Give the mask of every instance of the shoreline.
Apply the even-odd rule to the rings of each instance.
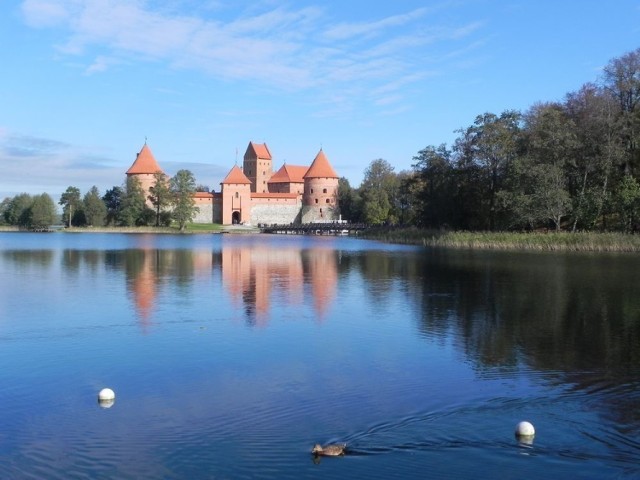
[[[252,227],[241,225],[225,226],[214,224],[196,224],[196,227],[187,228],[185,231],[181,232],[176,228],[168,227],[151,227],[147,226],[133,227],[53,227],[47,232],[35,232],[14,226],[0,226],[0,232],[51,233],[60,233],[79,234],[86,233],[90,234],[97,233],[143,234],[166,234],[181,235],[204,234],[228,234],[251,233],[260,233],[260,229],[256,227]]]
[[[359,234],[355,238],[380,241],[388,243],[414,245],[435,248],[447,248],[475,250],[529,251],[551,252],[640,253],[640,235],[603,232],[478,232],[425,230],[414,228],[395,229],[383,228],[373,229]],[[86,227],[54,228],[53,232],[77,234],[88,233],[153,234],[167,235],[236,234],[260,234],[260,228],[241,225],[225,226],[214,224],[196,224],[183,232],[171,227]],[[0,226],[0,232],[25,232],[14,226]]]

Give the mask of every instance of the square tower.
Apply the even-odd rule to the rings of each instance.
[[[251,182],[251,193],[264,193],[268,192],[268,182],[273,173],[272,164],[272,157],[266,143],[262,144],[258,144],[250,142],[244,155],[243,164],[243,172]]]

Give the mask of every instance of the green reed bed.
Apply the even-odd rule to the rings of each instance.
[[[474,232],[458,231],[454,232],[444,231],[424,230],[413,228],[405,229],[373,229],[363,233],[361,237],[395,243],[412,244],[436,247],[464,248],[477,249],[558,251],[628,252],[640,252],[640,236],[620,233],[569,232],[531,233],[503,232]]]

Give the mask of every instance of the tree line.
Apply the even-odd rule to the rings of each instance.
[[[371,162],[359,187],[353,189],[343,177],[339,184],[339,203],[343,218],[373,224],[399,224],[430,228],[447,228],[461,230],[612,230],[635,233],[640,226],[640,48],[607,63],[600,81],[583,85],[579,90],[567,94],[562,101],[537,103],[524,112],[513,110],[478,115],[470,126],[456,131],[458,135],[452,145],[429,145],[416,154],[411,170],[397,173],[387,161],[378,159]]]
[[[107,191],[101,196],[98,188],[94,186],[82,196],[78,187],[70,186],[61,194],[59,203],[62,207],[62,219],[58,214],[55,203],[47,193],[35,196],[24,193],[3,200],[0,204],[0,220],[6,224],[32,229],[43,229],[61,221],[66,226],[82,227],[87,226],[99,227],[106,226],[170,226],[174,221],[182,232],[186,228],[186,224],[192,220],[198,209],[195,205],[194,194],[197,188],[194,176],[189,170],[180,170],[171,179],[161,172],[154,174],[154,181],[148,192],[144,191],[139,179],[135,177],[128,177],[123,186],[115,186]]]
[[[343,219],[375,225],[412,225],[424,228],[467,230],[501,230],[530,231],[539,229],[637,232],[640,227],[640,48],[608,62],[599,81],[584,84],[578,91],[567,93],[562,101],[536,103],[524,112],[513,110],[478,115],[468,127],[459,129],[452,145],[428,145],[414,156],[411,170],[398,172],[383,158],[371,162],[359,187],[353,189],[346,178],[339,179],[338,202]],[[111,188],[101,197],[95,186],[82,197],[78,188],[70,187],[61,195],[64,223],[69,226],[93,225],[163,226],[175,221],[182,230],[196,213],[192,193],[205,187],[196,186],[192,173],[183,169],[170,179],[158,172],[148,196],[136,178],[128,178],[124,186]],[[47,194],[33,197],[23,193],[0,203],[0,221],[35,229],[50,223],[56,207]]]

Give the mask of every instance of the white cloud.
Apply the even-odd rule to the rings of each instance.
[[[69,18],[69,13],[66,9],[64,4],[55,0],[25,0],[22,5],[22,10],[28,24],[34,27],[51,27],[65,22]]]
[[[234,81],[255,82],[264,87],[288,90],[317,89],[316,95],[330,99],[332,90],[348,88],[355,93],[371,92],[395,79],[406,78],[405,83],[419,80],[427,66],[416,60],[430,44],[444,44],[447,50],[461,49],[459,44],[448,46],[474,34],[482,26],[479,22],[462,25],[436,25],[429,15],[444,5],[429,9],[421,8],[371,21],[334,24],[322,8],[311,6],[297,8],[276,5],[266,2],[252,5],[251,10],[239,11],[233,3],[214,2],[211,8],[189,8],[189,14],[175,12],[184,2],[153,2],[145,0],[24,0],[21,9],[28,25],[39,28],[57,28],[64,36],[58,47],[61,53],[86,59],[85,73],[90,74],[104,72],[117,63],[129,63],[140,60],[162,62],[179,69],[199,70],[217,78]]]
[[[391,104],[395,104],[404,97],[398,94],[392,94],[394,95],[390,95],[383,97],[379,97],[376,101],[375,99],[375,104],[381,106],[386,106]]]
[[[87,68],[85,73],[90,74],[98,73],[105,71],[112,65],[119,62],[115,60],[108,57],[103,56],[99,56],[95,59],[94,63]]]
[[[368,22],[346,23],[342,23],[330,28],[325,32],[325,36],[329,39],[334,40],[344,40],[359,36],[375,36],[379,34],[383,31],[392,27],[398,27],[414,21],[426,15],[429,10],[426,8],[420,8],[411,12],[392,16],[379,20]]]
[[[99,178],[107,183],[98,186],[103,190],[115,184],[122,183],[124,173],[122,165],[117,165],[109,158],[97,155],[90,149],[81,149],[56,140],[18,134],[5,130],[0,137],[0,164],[3,174],[0,180],[0,197],[11,196],[24,191],[33,195],[44,191],[53,195],[62,192],[69,185],[77,186],[86,192]]]

